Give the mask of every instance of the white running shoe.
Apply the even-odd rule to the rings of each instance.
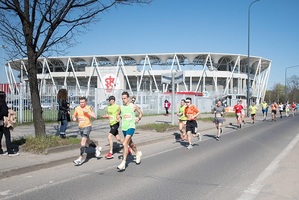
[[[83,163],[81,159],[79,157],[78,159],[73,161],[73,163],[76,165],[74,166],[78,166],[82,164]]]
[[[193,148],[192,144],[189,144],[187,147],[187,149],[192,149]]]
[[[123,171],[124,171],[126,166],[126,162],[124,161],[120,162],[122,163],[117,167],[118,170]]]
[[[135,161],[138,166],[141,162],[141,159],[142,153],[143,152],[139,151],[138,152],[136,155],[136,161]]]
[[[95,157],[98,158],[100,157],[101,153],[102,147],[97,147],[95,153]]]

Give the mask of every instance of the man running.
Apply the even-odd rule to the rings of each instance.
[[[263,121],[265,121],[267,116],[268,108],[269,107],[266,101],[263,101],[261,104],[262,107]]]
[[[251,115],[252,120],[252,124],[254,124],[256,113],[258,111],[258,107],[256,106],[254,102],[249,106],[249,110]]]
[[[141,162],[141,160],[142,152],[137,150],[136,146],[132,140],[132,138],[135,132],[136,124],[137,123],[141,120],[142,116],[142,112],[139,108],[139,107],[134,104],[131,103],[129,97],[129,93],[127,92],[123,92],[122,94],[122,98],[123,104],[120,108],[118,114],[118,118],[120,119],[121,117],[122,126],[122,130],[124,135],[123,148],[123,159],[121,163],[117,168],[121,171],[125,170],[126,166],[126,161],[128,153],[128,147],[129,145],[134,152],[135,152],[136,158],[135,162],[138,166]],[[138,114],[138,118],[135,117],[135,112],[139,113]]]
[[[217,129],[217,133],[215,137],[217,141],[220,137],[223,131],[222,132],[222,127],[224,119],[223,118],[225,111],[225,109],[223,105],[222,107],[222,103],[219,99],[216,105],[213,110],[213,112],[215,115],[215,124]]]
[[[272,121],[276,121],[276,115],[278,106],[275,100],[271,105],[271,108],[272,112],[271,110],[272,116]]]
[[[280,102],[278,106],[280,115],[280,118],[282,118],[282,114],[284,109],[284,106],[282,102]]]
[[[243,106],[241,105],[239,100],[238,100],[236,105],[234,106],[233,110],[235,111],[237,122],[237,129],[239,128],[241,129],[242,118],[242,114]]]
[[[198,109],[195,105],[192,104],[192,101],[190,97],[187,97],[186,99],[186,103],[185,114],[187,118],[186,126],[186,130],[189,144],[187,147],[187,149],[191,149],[193,148],[192,143],[192,137],[190,136],[197,137],[199,141],[201,138],[200,133],[197,133],[197,124],[196,119],[197,117],[200,113]]]
[[[296,110],[296,106],[295,102],[292,102],[291,108],[292,112],[292,116],[294,117]]]
[[[117,141],[123,143],[123,141],[120,136],[119,133],[118,129],[119,127],[119,122],[117,118],[117,114],[118,114],[120,108],[119,105],[115,104],[115,97],[113,96],[111,96],[108,98],[109,104],[107,107],[107,114],[109,118],[110,130],[109,134],[108,135],[108,139],[110,148],[108,154],[104,157],[107,159],[112,159],[113,157],[113,137],[115,137]]]
[[[90,119],[91,117],[96,118],[96,116],[91,106],[88,106],[86,97],[80,97],[79,100],[80,104],[81,105],[76,107],[74,113],[72,117],[73,121],[74,121],[78,120],[79,130],[79,132],[82,138],[81,139],[80,155],[78,159],[73,161],[76,167],[77,166],[83,164],[83,154],[84,154],[87,147],[87,145],[91,146],[95,148],[95,155],[98,159],[100,157],[102,148],[95,145],[90,139],[90,133],[92,129],[92,125]]]
[[[181,100],[181,105],[180,105],[178,114],[177,115],[179,118],[179,130],[181,134],[181,138],[182,142],[184,139],[185,141],[186,133],[184,129],[186,129],[187,116],[186,118],[185,113],[186,104],[184,99]]]

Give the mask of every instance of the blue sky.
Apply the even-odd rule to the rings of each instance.
[[[79,44],[69,49],[68,55],[72,56],[89,55],[134,54],[144,53],[199,52],[228,53],[248,55],[248,7],[252,0],[187,0],[183,1],[175,0],[154,0],[150,5],[120,6],[113,8],[108,12],[103,13],[100,21],[95,24],[90,25],[89,30],[86,34],[75,37]],[[275,83],[279,83],[284,84],[284,80],[285,68],[290,66],[299,65],[298,57],[299,39],[299,0],[262,0],[253,4],[251,8],[251,15],[250,54],[254,56],[260,56],[268,59],[272,61],[272,67],[268,85],[268,89],[271,89]],[[299,67],[290,69],[287,72],[288,76],[295,75],[299,76]],[[5,78],[5,73],[1,73],[1,83]]]

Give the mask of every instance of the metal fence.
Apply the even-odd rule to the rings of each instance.
[[[79,90],[76,86],[69,86],[64,89],[68,90],[71,113],[72,113],[75,107],[79,105],[79,96],[86,96],[88,100],[88,104],[92,105],[98,118],[104,115],[108,104],[107,98],[113,94],[116,98],[116,104],[122,105],[121,95],[124,90],[114,90],[108,93],[102,89],[96,88],[85,88],[81,87]],[[173,100],[171,94],[167,93],[142,91],[143,92],[136,92],[130,93],[130,96],[134,95],[137,97],[135,102],[141,109],[144,115],[165,114],[164,101],[168,100],[171,104],[170,114],[172,108],[176,114],[179,108],[181,99],[185,99],[188,95],[180,94],[175,94]],[[17,112],[17,117],[18,123],[33,122],[33,117],[31,99],[29,88],[29,86],[25,84],[20,84],[15,92],[7,94],[7,102],[8,106]],[[57,101],[57,91],[62,88],[65,88],[62,86],[44,85],[39,88],[40,92],[41,106],[43,110],[43,119],[46,121],[56,121],[57,119],[58,108]],[[190,96],[193,102],[199,109],[201,113],[210,112],[212,107],[215,105],[215,100],[207,97],[194,96]]]

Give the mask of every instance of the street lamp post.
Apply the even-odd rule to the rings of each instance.
[[[287,98],[287,69],[292,68],[299,67],[299,65],[295,65],[295,66],[286,67],[285,70],[285,93],[284,91],[285,97],[285,103],[288,99]]]
[[[249,117],[249,113],[250,99],[250,90],[249,92],[250,88],[250,9],[253,4],[261,0],[256,0],[254,1],[249,5],[248,10],[248,58],[247,75],[248,75],[247,80],[247,117]]]

